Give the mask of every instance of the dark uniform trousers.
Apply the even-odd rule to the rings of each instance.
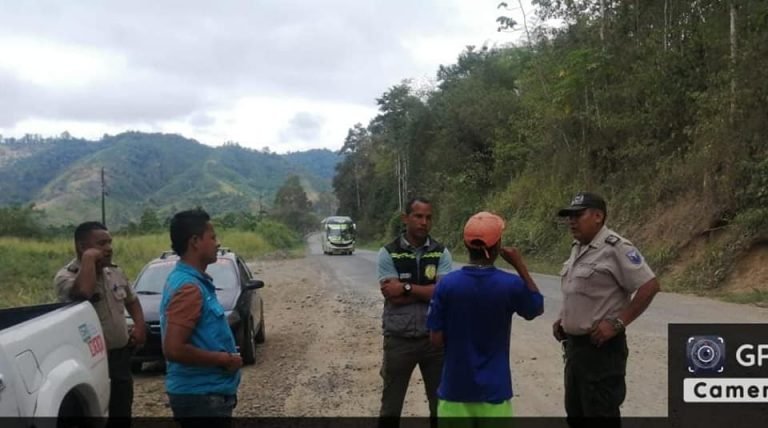
[[[115,418],[130,418],[132,414],[133,392],[133,380],[130,367],[132,351],[132,347],[126,347],[108,350],[108,358],[109,374],[111,383],[110,388],[109,414],[110,419]]]
[[[432,345],[428,336],[416,338],[409,338],[390,336],[384,336],[384,358],[380,374],[383,379],[383,389],[380,416],[387,418],[400,418],[405,397],[413,370],[418,365],[423,379],[430,410],[430,416],[435,418],[437,414],[437,389],[441,379],[443,364],[443,350]]]
[[[616,418],[611,425],[619,426],[620,407],[626,396],[625,374],[628,351],[625,333],[621,333],[599,347],[592,344],[589,335],[578,336],[568,335],[565,350],[566,361],[565,366],[565,406],[570,426],[589,426],[583,418]],[[603,420],[600,425],[605,425],[607,421]]]

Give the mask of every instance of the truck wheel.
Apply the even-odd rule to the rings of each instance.
[[[255,363],[255,342],[254,335],[255,337],[253,319],[249,316],[246,322],[243,323],[241,335],[240,347],[240,351],[244,366],[245,365],[250,365]]]
[[[67,394],[61,403],[56,424],[56,428],[66,428],[82,426],[85,421],[85,414],[76,394],[72,391]]]

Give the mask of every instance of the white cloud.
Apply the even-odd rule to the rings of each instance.
[[[112,52],[85,47],[29,38],[13,37],[0,38],[0,68],[12,74],[21,81],[27,82],[40,86],[55,88],[82,87],[95,82],[102,81],[121,72],[127,72],[125,58]]]
[[[299,112],[292,117],[289,124],[280,131],[280,141],[294,141],[296,140],[310,142],[317,141],[320,135],[325,120],[323,116],[315,113]]]
[[[0,0],[0,128],[3,136],[20,136],[26,133],[57,135],[64,131],[90,139],[127,130],[175,132],[214,146],[230,140],[255,148],[268,146],[277,153],[319,147],[340,148],[348,128],[358,121],[365,124],[376,114],[375,98],[406,77],[425,82],[434,77],[439,65],[453,63],[465,46],[504,43],[521,37],[519,33],[496,33],[496,17],[507,12],[497,10],[498,0],[456,0],[446,1],[376,0],[360,2],[330,0],[323,2],[233,0],[214,4],[206,0],[126,1],[83,0],[64,4],[55,0],[27,1]]]

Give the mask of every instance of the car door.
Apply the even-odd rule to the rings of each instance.
[[[248,293],[248,300],[250,303],[250,307],[251,315],[258,328],[258,324],[262,318],[261,315],[262,305],[259,290],[244,290],[243,292]],[[252,274],[250,270],[242,259],[238,257],[238,266],[242,288],[246,287],[250,283],[253,278]]]
[[[10,361],[6,356],[2,349],[0,349],[0,417],[19,417],[19,409],[16,394],[14,387],[13,379],[15,375],[15,367],[11,365]]]

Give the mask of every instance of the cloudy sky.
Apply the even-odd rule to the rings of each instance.
[[[521,32],[497,32],[495,19],[502,13],[520,18],[520,11],[505,12],[496,9],[500,0],[333,0],[318,1],[266,0],[76,0],[0,0],[0,135],[17,138],[29,132],[51,137],[67,131],[75,136],[94,139],[128,130],[178,133],[213,146],[232,141],[257,149],[267,147],[279,153],[317,148],[339,149],[349,128],[357,122],[365,124],[376,114],[375,98],[406,77],[428,85],[440,64],[452,64],[466,45],[503,44],[519,40]],[[528,0],[525,12],[533,13]]]

